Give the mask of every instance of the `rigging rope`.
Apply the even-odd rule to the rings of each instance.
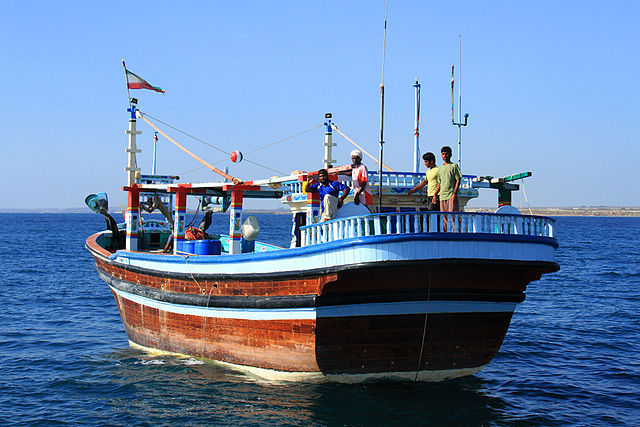
[[[138,110],[141,114],[144,121],[144,117],[148,117],[191,138],[227,155],[230,156],[230,153],[203,140],[182,130],[146,113],[144,113]],[[305,130],[258,148],[249,152],[245,153],[245,156],[277,144],[323,126],[323,124],[321,124]],[[246,158],[243,160],[250,163],[277,173],[280,175],[286,175],[286,173]],[[209,166],[209,164],[190,170],[180,174],[181,175],[187,174]],[[229,160],[229,158],[224,159],[213,163],[214,164],[218,164]],[[162,134],[175,144],[178,144],[173,141],[164,134]],[[145,121],[151,125],[146,119]],[[154,129],[158,130],[155,126]]]
[[[530,207],[527,196],[526,197],[526,192],[524,183],[524,179],[522,177],[521,179],[522,185],[524,197],[527,204],[527,207],[530,213],[530,215],[533,215],[533,213]]]
[[[197,280],[194,275],[190,265],[187,261],[190,256],[193,256],[193,254],[184,253],[184,255],[180,254],[177,254],[182,257],[184,257],[183,258],[191,276],[194,281],[200,290],[201,294],[205,295],[206,288],[203,288]]]
[[[142,119],[162,135],[181,149],[214,172],[215,172],[227,179],[231,180],[235,185],[243,182],[237,178],[233,177],[218,169],[211,165],[182,146],[167,135],[145,118],[142,112],[138,111]]]
[[[244,160],[275,172],[281,175],[286,175],[286,173],[276,170],[264,165],[262,165],[251,160],[246,158],[246,155],[251,154],[277,144],[293,138],[316,129],[323,126],[323,124],[321,124],[302,131],[281,139],[263,146],[251,151],[244,154],[245,156]],[[204,166],[189,170],[180,174],[180,175],[184,175],[202,169]],[[212,163],[214,164],[219,164],[229,160],[228,158],[222,160]]]
[[[231,154],[217,147],[210,144],[205,141],[190,134],[181,130],[146,113],[141,113],[144,117],[148,117],[160,123],[181,133],[202,143],[223,153],[227,155]]]
[[[323,126],[325,124],[321,124],[316,126],[315,126],[306,130],[302,131],[287,137],[261,147],[246,153],[247,154],[251,154],[279,143],[303,134]]]
[[[336,125],[332,123],[331,125],[332,129],[336,131],[346,139],[354,145],[378,164],[379,164],[379,161],[373,156],[352,140],[341,131],[339,129]],[[383,164],[382,166],[386,169],[391,172],[395,172],[394,170]]]
[[[193,216],[191,220],[187,225],[186,228],[194,226],[197,220],[200,208],[201,208],[202,202],[202,198],[200,197],[198,197],[198,205]],[[203,232],[204,234],[204,229]]]
[[[287,174],[286,173],[269,167],[250,160],[245,158],[246,159],[243,160],[261,167],[272,171],[277,173],[281,176],[286,176]],[[189,174],[205,167],[206,166],[203,166],[196,168],[183,172],[179,173],[180,176]],[[214,164],[220,164],[230,159],[224,159],[213,163]]]

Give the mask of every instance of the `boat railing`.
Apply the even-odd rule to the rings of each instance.
[[[382,177],[383,186],[388,187],[402,187],[410,189],[421,183],[424,178],[424,174],[411,172],[383,172]],[[291,180],[283,183],[285,193],[303,193],[303,182]],[[473,175],[463,175],[461,181],[460,188],[465,189],[473,189],[473,179],[477,177]],[[369,175],[370,184],[374,189],[378,184],[378,173],[370,170]],[[350,177],[346,176],[339,176],[339,180],[352,188],[352,181]]]
[[[405,234],[440,233],[453,233],[472,234],[481,233],[553,237],[555,220],[548,217],[526,215],[460,212],[404,212],[400,213],[385,213],[343,218],[309,225],[301,227],[301,246],[307,246],[358,237]]]
[[[285,183],[283,183],[283,185],[285,193],[303,193],[303,182],[301,181],[289,181]]]
[[[383,186],[396,187],[414,187],[424,180],[424,173],[406,172],[382,172],[382,182]],[[463,175],[460,185],[460,188],[472,188],[473,179],[477,177],[474,175]],[[374,187],[379,183],[378,172],[374,171],[369,171],[369,180],[372,187]]]

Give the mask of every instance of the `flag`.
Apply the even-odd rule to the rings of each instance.
[[[125,70],[127,81],[127,89],[147,89],[162,93],[165,93],[165,91],[158,87],[153,86],[143,79],[125,68]]]

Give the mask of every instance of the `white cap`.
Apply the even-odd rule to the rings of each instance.
[[[363,158],[362,153],[360,150],[353,150],[350,155],[351,157],[355,156],[361,158],[361,159]]]

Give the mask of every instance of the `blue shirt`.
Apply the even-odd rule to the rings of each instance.
[[[319,182],[315,183],[310,186],[310,191],[319,193],[321,202],[321,209],[324,210],[324,199],[325,195],[329,194],[336,197],[339,197],[340,192],[345,190],[349,187],[347,185],[339,181],[330,181],[328,185],[324,185]]]

